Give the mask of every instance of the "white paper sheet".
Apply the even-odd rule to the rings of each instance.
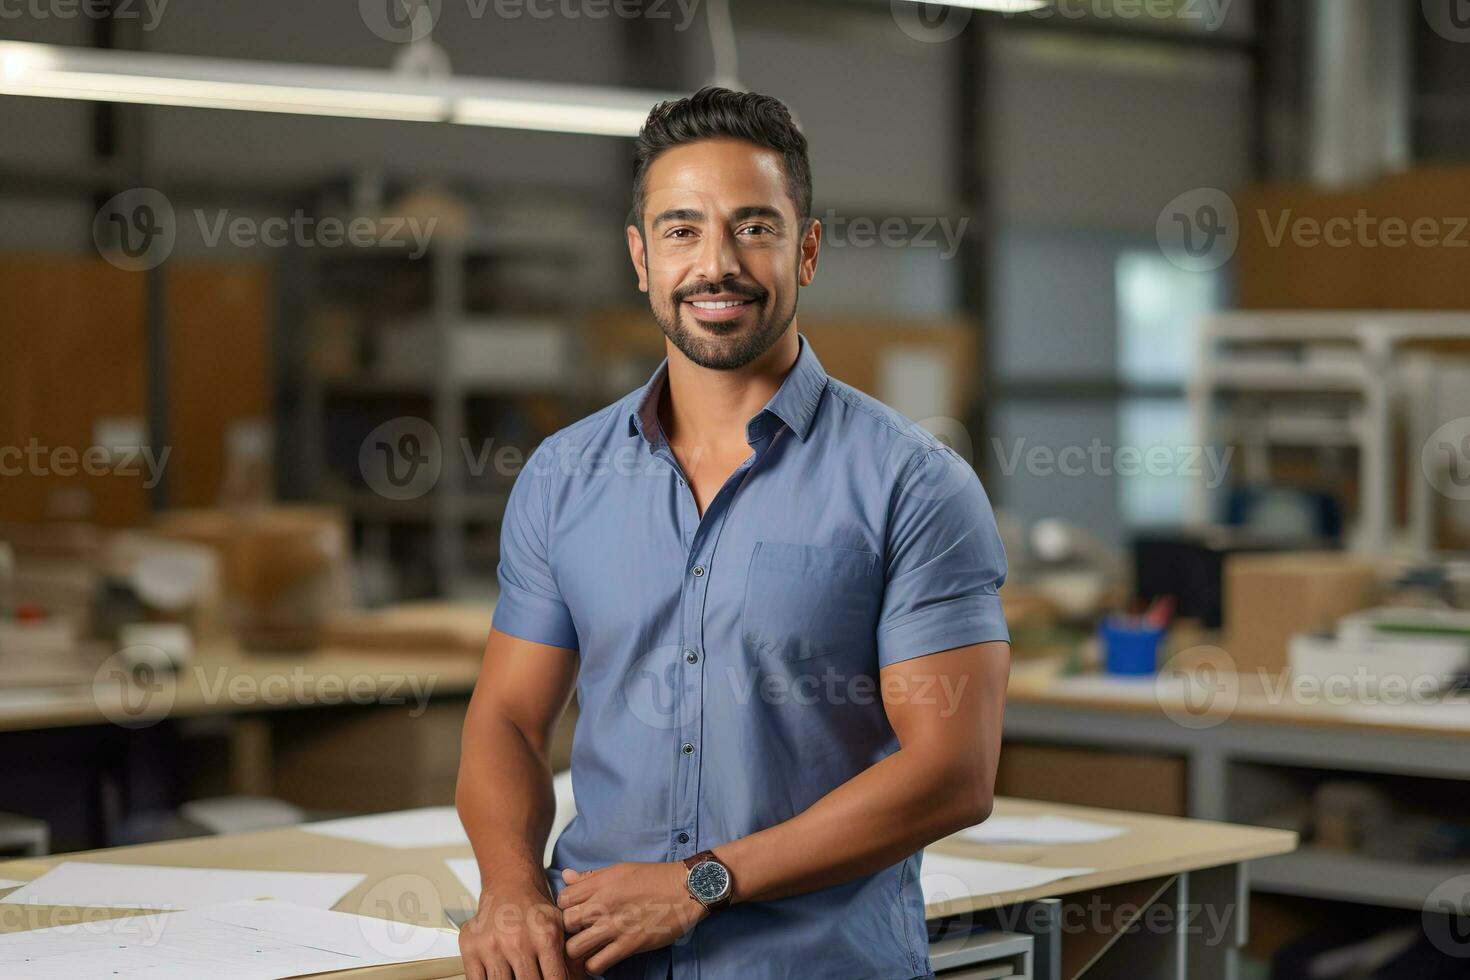
[[[1007,816],[992,817],[984,823],[961,831],[957,836],[977,843],[1012,843],[1047,844],[1094,843],[1112,839],[1126,833],[1126,828],[1094,822],[1049,815]]]
[[[154,910],[188,909],[245,899],[271,898],[320,909],[331,908],[366,877],[360,874],[254,871],[127,865],[86,862],[63,862],[28,884],[1,897],[0,903]]]
[[[1035,887],[1062,879],[1092,873],[1093,868],[1054,868],[1012,863],[984,861],[926,851],[922,859],[921,884],[926,904],[947,900],[980,896]]]
[[[216,980],[278,980],[320,972],[457,956],[459,943],[452,931],[268,901],[228,903],[196,910],[120,918],[0,936],[0,975],[39,980]]]
[[[298,829],[313,833],[380,846],[401,849],[469,844],[454,806],[440,806],[346,818],[300,825]]]
[[[25,884],[25,881],[6,879],[0,879],[0,890],[15,888]]]

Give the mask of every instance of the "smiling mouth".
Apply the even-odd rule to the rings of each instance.
[[[696,321],[709,326],[731,323],[740,319],[748,307],[756,306],[758,300],[748,297],[727,293],[723,295],[693,297],[683,300],[684,305],[690,308],[691,315]]]

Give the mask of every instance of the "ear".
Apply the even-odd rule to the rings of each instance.
[[[800,257],[798,281],[800,286],[810,285],[815,276],[818,262],[823,231],[821,223],[817,218],[808,219],[800,244]]]
[[[630,258],[634,267],[638,282],[638,287],[641,292],[647,293],[649,289],[646,260],[646,248],[642,235],[637,226],[630,224],[625,229]]]

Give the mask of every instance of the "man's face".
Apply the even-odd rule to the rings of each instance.
[[[813,281],[822,232],[818,221],[802,222],[788,192],[780,154],[741,140],[713,138],[667,150],[652,163],[645,174],[643,226],[627,229],[628,243],[641,290],[649,293],[652,310],[666,336],[691,361],[709,369],[732,370],[746,365],[768,350],[784,333],[795,317],[798,289]]]

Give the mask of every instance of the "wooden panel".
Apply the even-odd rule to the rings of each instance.
[[[169,505],[175,507],[209,506],[218,503],[225,469],[227,434],[232,424],[243,419],[271,419],[270,349],[271,279],[263,265],[173,260],[167,266],[168,357],[170,368],[170,442],[174,450],[169,469]]]
[[[1181,817],[1187,812],[1186,760],[1179,757],[1008,742],[1002,751],[996,787],[998,796],[1131,811]]]
[[[1423,168],[1360,187],[1329,192],[1304,184],[1266,185],[1248,189],[1239,196],[1240,241],[1236,259],[1239,302],[1242,309],[1377,309],[1432,310],[1470,309],[1470,277],[1464,274],[1470,258],[1470,171],[1462,167]],[[1294,228],[1309,236],[1298,241]]]
[[[140,523],[146,513],[146,468],[137,464],[132,474],[88,475],[77,460],[93,445],[94,425],[100,417],[146,418],[145,274],[121,271],[97,257],[14,254],[0,255],[0,289],[6,308],[0,322],[0,444],[5,454],[4,492],[0,494],[0,519],[28,522],[60,518],[84,518],[115,526]]]

